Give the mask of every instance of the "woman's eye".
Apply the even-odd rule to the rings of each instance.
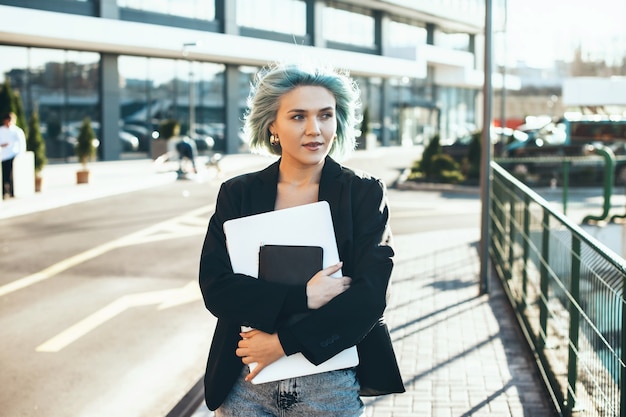
[[[321,118],[330,119],[334,117],[334,114],[332,113],[324,113]]]

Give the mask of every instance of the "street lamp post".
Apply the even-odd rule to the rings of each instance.
[[[479,294],[487,294],[489,291],[489,248],[490,240],[489,211],[491,203],[490,197],[491,151],[491,143],[490,132],[491,120],[492,90],[492,0],[485,0],[485,22],[484,33],[485,43],[483,99],[483,119],[481,161],[480,179],[481,199],[482,203],[481,222],[480,261],[480,277]]]
[[[194,92],[194,82],[193,61],[189,57],[189,48],[192,47],[198,46],[198,42],[189,42],[183,44],[183,56],[187,59],[189,67],[189,78],[188,82],[189,86],[189,122],[188,135],[192,140],[194,136],[195,115]]]

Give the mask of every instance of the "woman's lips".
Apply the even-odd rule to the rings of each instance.
[[[308,142],[310,143],[305,143],[303,146],[308,149],[311,150],[317,150],[323,146],[323,143],[317,142]]]

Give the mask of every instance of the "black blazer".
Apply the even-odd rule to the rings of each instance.
[[[352,278],[352,287],[321,308],[312,311],[295,326],[286,325],[277,329],[289,292],[289,286],[271,283],[233,272],[226,246],[223,224],[227,220],[274,210],[277,193],[279,160],[260,172],[241,175],[223,183],[218,195],[215,212],[210,220],[201,255],[199,281],[206,306],[218,319],[210,350],[205,377],[205,398],[210,411],[218,408],[230,391],[243,367],[241,359],[235,355],[241,325],[247,325],[269,333],[278,331],[279,337],[296,341],[300,352],[312,363],[319,364],[350,346],[357,345],[359,356],[357,374],[361,387],[361,395],[376,395],[405,392],[387,328],[382,318],[386,303],[388,285],[393,265],[390,231],[388,225],[388,210],[384,184],[377,179],[353,172],[327,157],[322,172],[319,188],[319,200],[329,201],[343,274]]]

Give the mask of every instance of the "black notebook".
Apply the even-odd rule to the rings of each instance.
[[[259,250],[259,269],[258,278],[271,282],[292,285],[304,285],[318,272],[322,269],[323,261],[323,249],[318,246],[274,245],[262,245]],[[283,317],[280,322],[295,323],[308,314],[304,312]]]
[[[323,269],[323,249],[318,246],[274,245],[262,245],[259,250],[259,267],[258,278],[271,282],[294,285],[304,285],[318,272]]]

